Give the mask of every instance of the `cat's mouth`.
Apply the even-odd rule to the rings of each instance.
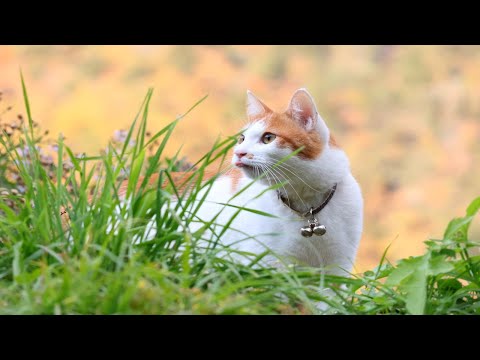
[[[234,164],[238,167],[241,168],[251,168],[254,166],[248,165],[240,161],[238,161]]]
[[[237,168],[242,168],[245,170],[252,170],[259,167],[258,166],[258,165],[254,163],[247,163],[250,162],[251,161],[244,162],[241,160],[239,160],[235,162],[235,166],[239,167]]]
[[[243,162],[236,162],[235,165],[243,170],[247,176],[253,178],[259,174],[260,168],[257,164],[247,164]]]

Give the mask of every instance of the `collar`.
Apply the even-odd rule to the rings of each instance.
[[[313,216],[320,212],[330,201],[332,198],[335,192],[337,187],[337,183],[335,183],[333,187],[330,190],[324,201],[317,207],[315,208],[312,207],[309,211],[305,213],[301,213],[301,212],[293,208],[285,198],[277,191],[277,194],[279,198],[283,203],[283,204],[304,217]]]

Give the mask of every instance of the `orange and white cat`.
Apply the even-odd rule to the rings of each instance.
[[[215,221],[221,229],[242,206],[272,215],[268,217],[249,211],[241,211],[231,224],[229,230],[220,237],[221,244],[246,252],[259,254],[270,248],[272,253],[263,259],[272,264],[278,264],[280,259],[295,263],[324,268],[329,273],[344,275],[352,269],[362,232],[363,222],[363,201],[360,188],[350,171],[348,158],[345,153],[336,143],[325,122],[318,113],[313,99],[305,89],[299,89],[294,94],[285,112],[274,112],[250,92],[247,92],[247,110],[248,124],[243,130],[234,149],[232,161],[234,169],[215,180],[197,214],[198,218],[208,222],[219,213]],[[264,173],[264,175],[236,197],[233,195]],[[200,221],[189,225],[192,232],[204,225]],[[285,183],[278,189],[269,189],[273,184]],[[297,154],[288,158],[294,151],[301,149]],[[278,161],[286,158],[285,162],[275,165]]]

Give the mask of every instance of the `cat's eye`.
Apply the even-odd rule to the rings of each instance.
[[[242,133],[241,135],[239,135],[237,143],[240,144],[244,141],[245,137]]]
[[[264,144],[268,144],[272,142],[276,137],[276,135],[271,133],[265,133],[262,137],[262,141]]]

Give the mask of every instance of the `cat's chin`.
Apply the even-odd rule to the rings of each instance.
[[[251,166],[243,164],[241,165],[235,164],[237,168],[244,172],[247,176],[252,177],[255,172],[255,168]]]
[[[261,173],[260,169],[256,167],[244,164],[243,166],[237,167],[242,170],[247,177],[253,179],[257,178]]]

